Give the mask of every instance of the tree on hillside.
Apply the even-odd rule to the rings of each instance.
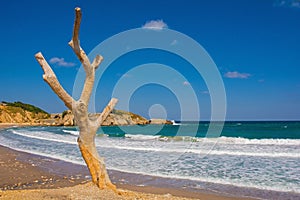
[[[98,129],[117,103],[117,99],[113,98],[111,100],[98,118],[96,118],[88,114],[88,105],[94,84],[95,76],[95,71],[99,66],[104,57],[97,55],[91,64],[90,61],[86,54],[79,44],[79,32],[82,14],[80,8],[75,8],[75,19],[73,31],[73,36],[69,44],[82,64],[86,73],[86,77],[80,99],[76,101],[69,95],[61,85],[53,71],[43,56],[41,52],[38,53],[34,56],[41,66],[44,72],[43,78],[57,95],[73,113],[76,122],[79,128],[80,133],[77,141],[82,155],[91,174],[93,183],[102,189],[107,188],[114,189],[116,188],[111,182],[107,173],[104,161],[98,154],[95,144],[95,137]]]

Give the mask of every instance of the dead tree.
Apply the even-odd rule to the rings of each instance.
[[[93,183],[102,189],[106,188],[115,189],[115,185],[112,184],[107,173],[104,161],[98,154],[95,144],[95,137],[98,129],[117,103],[117,99],[113,98],[111,100],[98,118],[89,115],[88,110],[88,105],[94,84],[95,76],[95,71],[98,67],[103,59],[103,57],[99,55],[96,56],[92,63],[90,61],[83,49],[80,47],[79,40],[79,32],[82,14],[80,8],[75,8],[75,19],[73,32],[73,36],[69,44],[85,69],[86,76],[83,89],[79,100],[75,100],[64,90],[53,71],[43,56],[41,52],[38,53],[34,56],[41,66],[44,72],[43,78],[49,85],[52,89],[65,104],[73,112],[76,123],[78,125],[80,133],[77,141],[82,155],[86,163],[91,175]]]

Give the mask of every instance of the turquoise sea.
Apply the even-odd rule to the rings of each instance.
[[[101,156],[105,157],[108,169],[163,178],[171,178],[178,187],[212,191],[223,193],[232,193],[242,196],[250,196],[265,199],[300,199],[300,122],[281,122],[226,122],[220,135],[216,134],[206,135],[210,122],[183,122],[172,125],[118,126],[103,127],[99,129],[96,139],[96,145]],[[84,165],[76,141],[79,133],[76,127],[28,127],[20,128],[16,127],[0,131],[0,145],[6,146],[13,149],[60,159],[78,164]],[[213,126],[218,127],[223,123],[214,123]]]

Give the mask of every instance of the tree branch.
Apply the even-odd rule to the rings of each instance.
[[[81,9],[77,7],[76,9],[75,7],[75,19],[73,31],[73,35],[71,40],[69,43],[73,50],[82,64],[86,73],[86,77],[83,90],[80,99],[87,104],[88,104],[92,91],[94,83],[95,75],[95,67],[92,66],[86,54],[82,48],[80,47],[79,36],[79,32],[81,20],[82,12],[81,14]]]
[[[97,55],[92,63],[92,67],[96,70],[99,66],[101,63],[103,59],[104,58],[100,55]]]
[[[82,13],[81,14],[81,9],[77,7],[76,9],[75,7],[75,20],[73,30],[73,35],[71,41],[70,40],[69,44],[73,49],[75,53],[81,62],[83,62],[83,58],[81,56],[81,49],[79,39],[79,33],[81,21]]]
[[[35,54],[35,57],[37,61],[38,61],[44,72],[43,78],[48,84],[52,89],[65,104],[70,110],[72,110],[72,106],[75,101],[74,100],[64,89],[59,82],[55,74],[43,56],[41,52]]]
[[[114,98],[112,98],[108,104],[104,109],[100,115],[97,120],[97,124],[99,128],[100,127],[107,117],[111,112],[117,103],[118,101],[118,99]]]

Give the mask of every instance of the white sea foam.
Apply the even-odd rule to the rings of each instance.
[[[186,136],[176,136],[172,137],[166,136],[148,135],[144,135],[140,134],[136,135],[126,134],[125,137],[136,139],[141,139],[139,140],[145,139],[149,140],[150,139],[156,139],[162,141],[176,141],[197,142],[209,143],[230,144],[238,144],[245,145],[249,144],[256,145],[295,145],[299,146],[300,144],[300,139],[251,139],[236,137],[238,138],[230,137],[224,137],[224,136],[216,138],[202,138]]]
[[[243,149],[219,150],[212,150],[203,148],[200,146],[195,147],[184,143],[180,146],[175,144],[171,144],[166,146],[161,146],[160,143],[155,144],[151,143],[151,146],[148,146],[144,143],[140,144],[130,143],[118,144],[111,142],[101,142],[101,139],[97,141],[97,147],[108,148],[123,150],[142,151],[160,152],[167,153],[188,153],[206,155],[219,155],[242,156],[270,157],[274,158],[281,157],[300,158],[300,153],[294,152],[276,152],[272,151],[268,152],[260,152],[256,151],[252,148],[247,149]],[[44,131],[25,131],[9,130],[14,134],[26,137],[43,140],[55,142],[65,143],[72,144],[77,144],[76,140],[72,137],[67,137],[64,135],[55,134],[50,132]],[[126,135],[127,138],[137,140],[151,140],[162,139],[158,136],[139,135]],[[274,141],[268,139],[267,144],[271,144],[284,145],[291,144],[295,145],[299,141],[291,140],[285,143],[280,140],[274,140],[276,142],[271,142]],[[248,139],[236,138],[238,140],[247,142],[239,142],[237,143],[245,145],[250,144],[255,144],[255,142],[249,142]],[[224,138],[223,136],[222,140],[227,142],[217,142],[225,144],[224,143],[228,144],[234,138]],[[216,139],[209,138],[203,139],[203,143],[205,141],[211,142]],[[265,142],[262,144],[266,144]]]
[[[299,176],[297,170],[299,167],[300,150],[299,148],[300,140],[296,139],[252,139],[223,137],[217,138],[169,137],[161,138],[160,136],[138,135],[132,135],[128,134],[123,138],[96,137],[96,145],[102,150],[101,154],[107,158],[107,165],[109,169],[114,169],[120,171],[154,176],[198,181],[214,183],[227,184],[238,186],[279,191],[300,193],[300,189],[297,183]],[[58,159],[78,164],[84,164],[77,147],[76,137],[73,136],[76,131],[72,133],[68,132],[73,130],[61,129],[64,133],[60,132],[56,133],[49,131],[52,129],[29,129],[25,128],[21,128],[8,130],[0,135],[0,144],[17,150]],[[46,141],[52,141],[46,148],[44,146],[45,142],[33,141],[25,138],[31,138]],[[198,159],[198,155],[207,154],[206,159]],[[16,144],[11,134],[22,136],[22,137],[15,136],[18,140]],[[216,144],[213,150],[209,151],[210,144]],[[172,162],[172,166],[168,165],[170,160],[176,162]],[[248,169],[243,169],[245,163]],[[73,144],[75,145],[65,145],[62,143]],[[189,154],[180,155],[187,152]]]
[[[263,145],[300,145],[300,139],[255,139],[239,138],[241,137],[236,138],[230,137],[225,137],[223,136],[219,138],[199,138],[198,141],[209,140],[213,141],[217,141],[218,143],[229,144],[246,144]]]
[[[141,147],[125,146],[109,145],[102,144],[96,146],[107,148],[111,148],[123,150],[142,151],[160,152],[169,153],[188,153],[199,154],[204,155],[202,154],[209,155],[222,155],[239,156],[243,156],[264,157],[272,157],[274,158],[281,157],[300,158],[300,154],[290,153],[277,153],[271,152],[267,153],[253,152],[231,151],[208,150],[202,149],[201,148],[197,149],[193,149],[188,146],[185,148],[169,148],[149,147]]]
[[[79,136],[79,131],[67,130],[63,129],[65,130],[62,130],[63,132],[68,133],[72,135]]]
[[[225,185],[231,185],[239,187],[244,187],[258,189],[266,190],[270,190],[282,192],[291,192],[300,193],[300,189],[293,189],[286,185],[277,186],[271,185],[267,186],[262,184],[258,185],[247,182],[247,183],[243,182],[243,180],[238,181],[234,181],[229,179],[220,178],[204,177],[198,177],[184,176],[176,175],[172,174],[168,175],[160,173],[149,173],[129,169],[125,169],[112,167],[108,169],[110,169],[123,172],[137,174],[143,175],[147,175],[164,178],[168,178],[184,180],[199,181],[209,183]]]
[[[159,177],[164,178],[172,178],[184,180],[200,181],[202,182],[215,183],[225,185],[232,185],[242,187],[253,188],[260,189],[277,191],[284,192],[293,192],[300,193],[300,190],[296,189],[293,189],[286,186],[274,186],[259,185],[248,183],[243,182],[242,180],[238,182],[239,181],[235,181],[228,179],[219,178],[205,177],[200,177],[182,176],[174,174],[166,175],[168,174],[156,173],[143,172],[141,171],[133,170],[130,168],[125,168],[127,169],[116,167],[106,167],[109,169],[124,172],[143,175],[147,175]],[[16,150],[33,154],[52,158],[62,160],[76,164],[82,165],[86,164],[82,161],[71,159],[66,158],[64,155],[43,153],[38,151],[30,150],[26,150],[9,146],[6,146]]]
[[[130,168],[125,168],[127,169],[116,167],[106,167],[109,169],[124,172],[136,174],[147,175],[159,177],[164,178],[172,178],[184,180],[200,181],[202,182],[215,183],[225,185],[232,185],[240,187],[254,188],[258,189],[269,190],[284,192],[293,192],[300,193],[300,189],[293,189],[287,186],[275,186],[273,185],[269,186],[263,185],[259,185],[248,183],[243,182],[242,180],[240,181],[236,181],[228,179],[221,178],[203,177],[198,177],[184,176],[173,174],[167,175],[169,174],[156,173],[152,173],[134,170]],[[33,154],[52,158],[62,160],[76,164],[83,165],[85,165],[83,161],[80,161],[66,158],[64,155],[54,154],[50,154],[42,153],[37,151],[20,149],[19,148],[15,148],[8,146],[9,147],[16,150]]]
[[[25,137],[27,137],[35,139],[50,141],[63,143],[72,144],[77,144],[76,140],[65,137],[64,136],[64,135],[53,134],[53,133],[45,131],[31,131],[9,130],[14,134],[19,135]]]
[[[257,185],[240,181],[239,182],[227,179],[225,181],[223,178],[201,177],[182,176],[173,174],[168,175],[160,173],[151,173],[134,170],[133,170],[129,168],[123,169],[125,168],[111,167],[107,167],[108,169],[117,171],[130,173],[144,175],[156,176],[156,177],[177,179],[186,180],[198,181],[226,185],[232,185],[240,187],[254,188],[257,189],[270,190],[282,192],[291,192],[300,193],[300,190],[296,189],[292,189],[287,186],[274,186]],[[56,159],[62,160],[76,164],[82,165],[86,164],[82,161],[75,160],[73,159],[69,159],[62,155],[41,153],[41,152],[9,147],[18,151],[26,152],[32,154],[48,157]]]
[[[41,151],[36,151],[32,150],[24,149],[19,148],[10,146],[9,145],[1,144],[2,145],[9,148],[14,149],[14,150],[28,153],[32,154],[46,157],[56,159],[61,160],[72,163],[81,165],[85,165],[85,164],[82,160],[82,162],[77,160],[71,159],[69,159],[64,156],[57,154],[50,154],[39,152]]]
[[[210,143],[227,144],[252,145],[269,145],[290,146],[300,146],[300,139],[252,139],[242,138],[224,137],[224,136],[217,138],[201,138],[185,136],[166,137],[157,135],[130,134],[125,134],[126,139],[141,140],[149,140],[170,141],[174,141],[183,142],[181,141],[190,142]],[[59,142],[64,142],[66,138],[62,135],[58,137],[58,134],[53,134],[52,132],[44,131],[35,131],[15,130],[11,129],[12,132],[19,135],[40,139],[49,140]],[[62,131],[71,135],[78,136],[80,131],[67,130],[63,129]],[[52,138],[51,135],[55,135]],[[56,139],[60,138],[63,140]]]
[[[175,120],[171,120],[172,124],[173,125],[177,125],[175,126],[182,125],[180,123],[176,123]]]
[[[251,139],[236,137],[238,138],[230,137],[224,137],[224,136],[216,138],[202,138],[186,136],[176,136],[172,137],[168,136],[148,135],[138,134],[125,134],[125,137],[137,140],[150,140],[171,141],[178,141],[195,142],[208,143],[229,144],[251,145],[283,145],[288,146],[295,145],[299,146],[300,144],[300,139]]]
[[[135,134],[125,134],[125,137],[128,138],[136,140],[154,140],[159,138],[160,136],[155,135],[151,135]]]

